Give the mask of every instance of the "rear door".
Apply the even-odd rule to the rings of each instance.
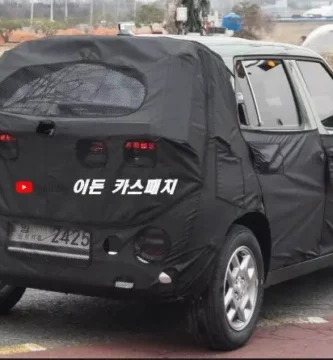
[[[249,146],[252,156],[253,162],[263,193],[263,200],[270,225],[272,240],[272,253],[271,270],[297,263],[319,256],[320,252],[319,246],[320,240],[325,198],[324,157],[318,130],[315,122],[302,100],[302,94],[299,89],[299,84],[291,63],[280,57],[274,58],[247,58],[237,59],[235,64],[236,70],[236,91],[243,94],[249,121],[249,125],[242,125],[243,134]]]
[[[4,81],[1,86],[7,92],[1,91],[1,105],[0,124],[1,134],[10,136],[16,141],[0,141],[1,145],[0,154],[2,158],[0,165],[2,175],[1,186],[10,188],[0,196],[0,213],[28,218],[91,223],[104,223],[112,219],[112,214],[107,206],[123,161],[123,153],[126,140],[126,129],[114,131],[113,119],[127,116],[137,111],[145,99],[146,89],[141,78],[136,76],[135,70],[113,69],[103,64],[76,62],[74,63],[58,63],[50,65],[37,65],[21,69]],[[30,193],[23,193],[27,184],[33,185]],[[18,188],[13,192],[16,184]]]
[[[176,81],[169,77],[169,63],[159,64],[159,71],[144,72],[140,66],[111,66],[102,62],[75,61],[22,67],[1,82],[0,91],[0,198],[0,214],[9,217],[42,221],[52,224],[62,222],[71,224],[121,226],[142,224],[159,215],[200,188],[202,182],[200,160],[196,151],[185,143],[190,127],[190,112],[193,93],[185,95],[185,100],[179,104],[178,92],[186,92],[192,82],[201,89],[201,83],[193,75],[197,65],[185,66],[186,60],[176,58],[171,72],[181,72]],[[204,97],[198,96],[196,116],[200,119],[204,117]],[[178,109],[173,114],[160,110],[177,103]],[[17,182],[22,188],[20,193],[14,190]],[[178,126],[183,133],[177,141]],[[164,91],[166,85],[169,89],[168,93]]]
[[[308,100],[311,105],[318,124],[323,147],[325,151],[326,159],[325,165],[326,167],[326,198],[324,220],[322,236],[320,244],[320,252],[322,256],[333,252],[333,81],[332,72],[325,62],[315,59],[299,59],[294,62],[299,70],[301,76],[302,76],[307,93]]]

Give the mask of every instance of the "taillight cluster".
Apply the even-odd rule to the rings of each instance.
[[[0,133],[0,142],[14,142],[16,141],[15,137],[12,136],[8,134],[2,133]]]
[[[124,157],[127,163],[132,166],[139,167],[153,167],[156,165],[157,153],[157,146],[155,142],[146,140],[142,141],[136,140],[130,140],[125,142],[124,147]]]
[[[125,149],[129,150],[133,149],[134,150],[155,150],[156,148],[156,144],[153,142],[147,142],[133,141],[129,141],[125,143]]]
[[[17,140],[14,136],[10,135],[11,134],[1,132],[0,135],[0,155],[3,159],[10,160],[15,160],[17,159],[19,154],[19,150]]]

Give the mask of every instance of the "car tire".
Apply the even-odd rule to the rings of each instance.
[[[4,284],[0,279],[0,315],[7,314],[21,299],[26,290],[25,288],[17,287]]]
[[[263,298],[265,274],[262,253],[258,242],[252,231],[242,225],[233,225],[227,235],[225,242],[217,259],[217,264],[210,284],[200,298],[191,301],[188,313],[188,320],[190,331],[199,343],[213,350],[231,351],[239,348],[246,344],[254,332],[258,320]],[[226,275],[230,269],[229,276]],[[252,307],[249,305],[252,300]]]

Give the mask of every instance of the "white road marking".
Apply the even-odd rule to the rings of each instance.
[[[0,356],[5,355],[10,355],[19,353],[23,353],[37,351],[44,351],[47,349],[43,347],[36,344],[26,343],[28,344],[21,344],[5,346],[0,346]]]
[[[275,326],[291,324],[321,324],[328,323],[328,321],[320,317],[276,317],[274,318],[269,319],[267,318],[261,318],[258,324],[258,327]]]
[[[308,317],[307,319],[308,323],[320,324],[321,323],[328,323],[328,321],[320,317]]]

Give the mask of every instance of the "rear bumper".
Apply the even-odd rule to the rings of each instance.
[[[193,234],[191,230],[198,221],[196,209],[196,196],[193,196],[156,219],[140,226],[119,228],[108,228],[100,226],[92,226],[69,223],[56,223],[25,218],[24,220],[16,218],[0,216],[0,276],[6,283],[18,286],[68,293],[118,298],[128,298],[136,300],[142,296],[145,300],[150,297],[154,298],[171,300],[199,294],[207,284],[217,252],[217,240],[220,239],[219,223],[214,221],[216,229],[212,226],[208,229],[200,225]],[[38,223],[51,226],[61,226],[78,229],[83,227],[92,234],[90,257],[89,262],[82,262],[71,259],[62,259],[40,255],[12,253],[8,249],[8,221]],[[141,230],[147,226],[151,226],[166,230],[172,243],[172,249],[165,262],[146,264],[137,259],[134,249],[134,241]],[[114,235],[121,239],[123,245],[116,255],[109,255],[104,246],[106,238]],[[162,272],[169,274],[172,279],[171,283],[162,283],[159,278]],[[133,284],[131,288],[121,288],[117,282],[123,282]]]
[[[145,264],[136,259],[133,259],[133,255],[126,254],[98,256],[92,260],[88,267],[73,266],[70,261],[60,263],[58,259],[47,261],[42,258],[36,259],[10,254],[5,248],[0,248],[0,278],[7,284],[17,286],[71,294],[106,297],[117,299],[140,300],[146,301],[150,299],[157,301],[172,301],[198,295],[208,283],[213,261],[216,257],[216,250],[210,246],[201,249],[191,254],[186,263],[162,265]],[[170,275],[171,283],[166,283],[159,278],[162,273]],[[134,285],[130,288],[123,288],[124,283]]]
[[[175,270],[182,262],[191,245],[184,237],[184,225],[187,215],[186,208],[196,199],[188,199],[173,210],[148,224],[132,227],[124,227],[123,229],[107,228],[99,226],[85,226],[85,230],[89,231],[92,237],[89,262],[82,262],[72,259],[49,257],[38,254],[25,253],[25,254],[8,251],[9,242],[8,237],[8,223],[12,221],[17,222],[38,223],[51,226],[57,225],[69,228],[82,228],[83,224],[63,223],[55,223],[30,219],[22,219],[0,216],[0,276],[6,283],[18,286],[61,292],[96,296],[129,297],[138,296],[168,298],[178,297],[182,291],[182,280],[178,281],[186,271],[186,267],[182,266],[181,274]],[[137,259],[134,249],[134,240],[139,231],[146,226],[153,226],[166,229],[173,244],[174,248],[170,254],[175,260],[164,263],[146,264]],[[124,243],[117,255],[109,255],[104,246],[105,240],[114,234]],[[167,271],[174,276],[171,283],[162,283],[159,279],[160,274]],[[132,288],[122,289],[117,282],[123,282],[133,284]]]
[[[69,293],[98,296],[125,297],[134,295],[173,297],[175,283],[167,284],[163,283],[158,279],[165,269],[164,264],[146,264],[136,258],[131,240],[117,255],[110,255],[104,250],[103,245],[105,235],[103,230],[95,230],[94,236],[95,240],[92,244],[90,262],[82,262],[71,259],[48,257],[34,254],[14,253],[8,250],[6,236],[1,237],[0,258],[0,278],[8,284],[19,286]]]
[[[167,284],[162,284],[159,280],[160,271],[156,269],[143,268],[145,264],[130,264],[126,261],[113,259],[102,262],[96,261],[92,261],[88,268],[78,268],[70,266],[66,267],[53,264],[38,264],[29,260],[30,265],[27,265],[27,261],[21,261],[13,258],[1,250],[0,254],[1,270],[1,278],[8,284],[25,287],[67,293],[118,298],[146,297],[159,298],[171,298],[176,297],[174,291],[175,287],[175,283]],[[118,282],[133,284],[133,288],[127,288],[117,287]]]

